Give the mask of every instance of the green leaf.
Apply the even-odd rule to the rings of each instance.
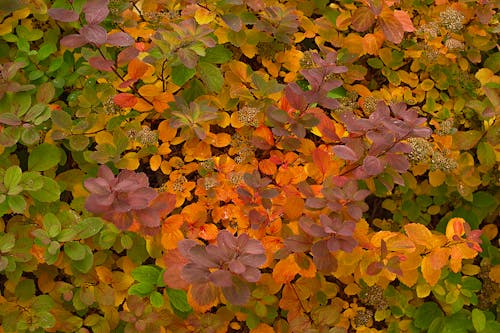
[[[157,280],[160,273],[160,269],[154,266],[148,265],[143,265],[145,266],[140,266],[132,270],[131,274],[133,278],[137,281],[154,285],[156,285]]]
[[[31,309],[37,312],[50,310],[55,305],[54,300],[51,296],[47,295],[40,295],[35,298],[31,306]]]
[[[82,273],[86,273],[92,268],[93,264],[93,254],[91,250],[88,246],[84,245],[85,251],[85,256],[82,260],[76,261],[72,261],[72,267],[78,271]]]
[[[59,163],[61,159],[61,153],[58,147],[47,143],[42,143],[42,144],[34,148],[30,154],[28,158],[28,169],[31,171],[44,171],[49,169],[53,167]]]
[[[467,276],[468,277],[464,277],[462,281],[462,288],[472,291],[478,291],[481,289],[482,285],[481,281],[475,277]]]
[[[497,202],[494,196],[491,194],[487,192],[483,191],[480,191],[473,193],[473,203],[475,207],[482,208],[490,208],[496,206]]]
[[[162,294],[157,291],[153,291],[150,295],[149,297],[150,299],[151,305],[153,305],[153,307],[159,308],[163,306],[164,304],[164,299]]]
[[[341,98],[346,96],[346,91],[344,87],[339,87],[332,90],[327,93],[327,97],[332,98]]]
[[[379,69],[383,68],[384,65],[382,61],[378,58],[370,58],[367,60],[367,64],[371,67],[375,69]]]
[[[61,192],[58,183],[54,180],[48,177],[40,176],[43,182],[42,188],[36,191],[30,191],[29,193],[31,197],[41,202],[52,202],[60,200],[60,194]]]
[[[103,228],[104,224],[103,220],[98,217],[89,217],[81,221],[77,224],[73,226],[73,230],[76,232],[75,237],[79,238],[84,239],[91,237],[95,235]]]
[[[0,237],[0,252],[5,253],[7,253],[14,247],[15,243],[15,236],[12,234],[8,233],[1,236]]]
[[[198,67],[200,75],[202,80],[206,85],[210,91],[219,93],[221,90],[224,83],[224,79],[222,75],[221,70],[216,66],[212,64],[203,62],[199,62]]]
[[[3,182],[7,190],[8,190],[13,187],[18,185],[22,177],[22,171],[20,167],[16,165],[13,165],[8,168],[5,172],[4,178]]]
[[[23,214],[26,208],[26,202],[23,196],[21,195],[15,195],[13,196],[9,196],[7,197],[7,201],[10,207],[14,213]]]
[[[56,320],[54,316],[49,312],[45,311],[43,311],[36,314],[36,319],[37,317],[36,323],[42,328],[47,329],[52,327],[56,325]]]
[[[15,289],[15,294],[18,299],[22,301],[25,301],[31,299],[35,294],[35,290],[36,292],[34,281],[31,279],[25,279],[18,282]]]
[[[145,297],[150,295],[156,288],[157,287],[153,284],[147,283],[141,283],[143,282],[132,285],[129,289],[128,292],[129,295],[136,295],[141,297]]]
[[[419,328],[423,329],[427,329],[436,318],[443,317],[443,313],[437,304],[433,302],[426,302],[419,307],[416,311],[415,316],[414,325]]]
[[[496,52],[496,53],[491,54],[484,62],[483,66],[490,69],[495,73],[499,71],[500,71],[500,52]]]
[[[86,252],[86,246],[78,242],[74,241],[71,241],[64,244],[64,252],[70,259],[75,260],[82,260],[85,258]]]
[[[37,53],[37,57],[39,61],[46,59],[48,57],[57,51],[57,48],[55,44],[53,43],[44,42],[40,47]]]
[[[61,224],[57,216],[52,213],[47,213],[44,217],[43,221],[42,222],[45,230],[50,238],[56,237],[61,231]]]
[[[178,86],[182,86],[190,79],[195,75],[196,71],[196,69],[192,69],[188,68],[183,65],[178,65],[180,66],[173,66],[171,72],[172,82]]]
[[[224,47],[223,45],[216,45],[216,46],[212,48],[206,49],[206,55],[199,60],[202,61],[217,64],[222,64],[230,60],[232,56],[232,52]]]
[[[167,295],[168,295],[171,306],[178,310],[182,312],[188,312],[192,311],[192,309],[187,300],[187,296],[185,291],[178,289],[167,288]]]
[[[82,151],[88,147],[90,141],[88,137],[84,135],[73,135],[69,137],[69,144],[72,151]]]
[[[477,157],[481,165],[491,168],[496,165],[496,156],[495,151],[491,144],[488,142],[483,141],[478,144],[477,149]]]
[[[478,309],[473,309],[472,312],[472,321],[474,328],[477,332],[479,332],[485,329],[486,325],[486,317],[483,311],[482,311]]]

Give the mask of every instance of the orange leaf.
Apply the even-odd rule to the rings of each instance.
[[[291,220],[296,220],[302,215],[304,208],[304,200],[301,198],[297,196],[291,196],[287,198],[285,203],[283,207],[284,208],[284,212],[286,217]]]
[[[427,256],[423,258],[421,266],[422,275],[429,285],[434,286],[439,280],[441,273],[441,269],[433,269],[432,264],[431,265],[429,256]]]
[[[158,129],[159,135],[159,139],[164,142],[170,141],[174,138],[175,138],[177,131],[178,130],[172,127],[171,127],[168,120],[164,120],[159,124]]]
[[[274,139],[273,135],[271,131],[267,126],[263,125],[260,126],[254,130],[253,135],[254,138],[261,139],[268,145],[270,146],[274,146]]]
[[[453,237],[457,235],[460,239],[465,232],[464,226],[465,220],[462,218],[453,218],[448,221],[448,222],[446,230],[446,235],[449,240],[457,240]]]
[[[128,76],[132,79],[138,79],[142,77],[148,70],[150,66],[142,61],[136,58],[133,58],[128,65]]]
[[[158,112],[162,112],[169,108],[169,104],[167,103],[174,101],[173,93],[165,92],[158,95],[153,98],[153,103],[154,109]]]
[[[259,163],[259,168],[262,173],[266,175],[273,175],[276,173],[277,169],[276,164],[275,164],[271,161],[268,159],[264,159],[266,160],[261,160]]]
[[[295,261],[292,255],[290,255],[285,259],[279,261],[275,266],[272,273],[273,279],[278,283],[287,283],[294,279],[295,275],[300,272],[300,268]]]
[[[104,266],[98,266],[95,268],[96,272],[96,273],[100,281],[104,282],[106,284],[111,284],[113,281],[113,276],[112,272],[108,267]]]
[[[258,326],[250,330],[250,333],[274,333],[275,331],[272,327],[266,324],[262,323],[261,322]]]
[[[365,7],[358,7],[354,12],[351,19],[352,21],[351,25],[354,30],[359,32],[363,32],[367,30],[374,24],[375,20],[375,16],[370,9],[371,8]]]
[[[189,205],[184,208],[181,213],[185,220],[185,221],[191,225],[202,225],[206,222],[207,218],[207,211],[205,206],[201,203],[197,202]]]
[[[489,276],[491,279],[492,280],[499,284],[500,284],[500,265],[496,265],[498,266],[495,266],[490,269]]]
[[[119,93],[113,97],[113,102],[117,105],[124,108],[127,107],[134,107],[138,101],[137,97],[132,94],[128,93]]]
[[[416,223],[411,223],[404,226],[405,231],[408,236],[415,244],[422,245],[429,249],[433,247],[431,240],[433,236],[431,232],[424,225]]]
[[[213,240],[217,237],[218,231],[218,227],[213,224],[209,223],[211,224],[206,224],[201,226],[199,229],[199,235],[202,239],[209,240]]]
[[[393,14],[394,14],[394,17],[398,20],[402,27],[404,31],[408,32],[412,32],[415,31],[413,24],[409,15],[406,11],[399,10],[395,10]]]

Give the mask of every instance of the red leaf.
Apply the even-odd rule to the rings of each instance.
[[[61,8],[52,8],[48,10],[48,12],[49,16],[58,21],[65,22],[73,22],[78,20],[79,18],[79,14],[74,11]]]
[[[353,29],[359,32],[363,32],[367,30],[374,24],[375,20],[375,16],[372,12],[368,7],[361,7],[357,9],[356,9],[352,15],[351,20],[351,25]]]
[[[109,13],[108,5],[110,0],[90,0],[84,5],[83,10],[87,23],[91,25],[100,23],[106,18]]]
[[[93,67],[99,70],[111,72],[113,70],[114,62],[111,60],[106,59],[101,56],[95,56],[88,59],[89,63],[89,64]]]
[[[139,55],[139,52],[136,48],[131,46],[126,48],[119,53],[117,57],[117,62],[118,66],[120,66],[124,65]]]
[[[127,93],[118,93],[120,94],[115,95],[113,99],[114,103],[121,107],[134,107],[137,102],[137,96],[136,98],[133,94]]]
[[[394,12],[394,16],[399,22],[402,26],[403,30],[407,32],[411,32],[415,31],[415,29],[412,22],[410,17],[406,11],[396,10]]]
[[[367,273],[370,275],[375,275],[379,273],[382,269],[384,267],[382,263],[380,262],[372,262],[367,268]]]
[[[93,44],[98,47],[105,43],[107,39],[107,32],[104,27],[97,25],[87,25],[83,27],[82,27],[80,31],[80,34],[89,42]]]
[[[378,19],[378,23],[384,34],[387,40],[396,44],[398,44],[403,40],[404,32],[402,24],[398,21],[393,12],[388,9],[384,9],[380,15]]]
[[[60,41],[60,45],[69,48],[77,48],[82,46],[88,43],[88,42],[85,37],[82,36],[77,34],[73,34],[63,37]]]
[[[106,43],[115,46],[123,47],[132,45],[136,41],[130,35],[124,32],[118,32],[110,34],[107,37]]]

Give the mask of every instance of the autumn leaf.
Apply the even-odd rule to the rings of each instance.
[[[431,232],[424,225],[415,223],[411,223],[404,226],[405,231],[409,238],[416,244],[421,245],[429,249],[434,247],[432,240],[433,236]]]
[[[382,30],[387,40],[393,43],[398,44],[402,41],[404,34],[404,28],[400,22],[389,8],[385,7],[382,11],[378,18],[377,23]]]
[[[295,261],[294,257],[290,254],[288,257],[279,261],[275,266],[272,274],[273,278],[276,282],[285,284],[293,280],[296,275],[300,272],[300,268]]]

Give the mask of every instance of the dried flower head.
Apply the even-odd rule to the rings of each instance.
[[[370,310],[358,310],[354,318],[354,322],[356,326],[357,327],[364,326],[368,325],[373,316],[373,312]]]
[[[431,171],[439,170],[447,172],[449,172],[454,169],[457,168],[458,164],[454,159],[449,158],[445,156],[440,152],[438,151],[434,151],[431,157],[431,161],[430,168]]]
[[[148,127],[144,126],[141,130],[137,132],[135,136],[135,140],[142,144],[147,145],[149,145],[153,144],[157,142],[158,138],[157,134]]]
[[[408,158],[411,162],[416,163],[424,162],[429,159],[433,152],[433,147],[431,143],[424,138],[409,138],[407,141],[411,148],[411,152],[408,154]]]
[[[453,134],[458,130],[454,127],[454,121],[452,118],[448,118],[439,124],[439,128],[436,130],[436,134],[440,135],[441,136]]]
[[[257,116],[259,112],[259,109],[252,107],[245,106],[238,111],[238,120],[245,125],[250,126],[254,126],[254,127],[258,126],[258,121]]]
[[[439,33],[439,25],[438,23],[433,21],[425,24],[421,26],[417,29],[417,33],[420,34],[428,35],[433,38],[437,37]]]
[[[440,16],[440,21],[441,25],[451,32],[458,32],[463,29],[463,25],[462,21],[464,20],[465,16],[459,11],[453,8],[449,7],[444,11],[439,14]]]
[[[459,51],[464,50],[465,46],[466,45],[462,42],[458,40],[453,38],[450,38],[445,41],[445,45],[449,51]]]

